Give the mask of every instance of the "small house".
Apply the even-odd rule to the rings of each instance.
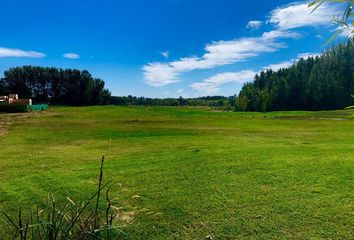
[[[12,105],[10,104],[23,105],[32,105],[32,99],[19,99],[18,94],[10,94],[7,96],[0,96],[0,104],[7,104]]]

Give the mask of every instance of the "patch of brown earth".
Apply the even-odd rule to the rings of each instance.
[[[134,219],[134,218],[136,214],[136,212],[134,211],[121,211],[117,214],[116,218],[116,222],[117,221],[119,222],[125,226],[131,224]]]
[[[14,113],[0,114],[0,136],[1,136],[5,135],[8,131],[9,127],[13,124],[21,122],[26,120],[27,119],[36,115],[42,114],[44,113],[35,112],[32,112],[28,113]]]

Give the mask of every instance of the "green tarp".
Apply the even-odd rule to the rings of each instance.
[[[48,109],[48,104],[36,104],[34,105],[27,105],[27,109],[30,111],[43,111]]]

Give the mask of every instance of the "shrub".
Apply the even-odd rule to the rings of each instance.
[[[16,113],[27,112],[28,110],[27,105],[8,104],[0,104],[0,112],[11,113]]]

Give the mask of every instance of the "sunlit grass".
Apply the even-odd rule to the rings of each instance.
[[[351,237],[353,227],[354,133],[353,111],[255,113],[214,112],[206,109],[155,107],[146,108],[110,107],[64,108],[53,108],[45,114],[38,114],[14,123],[0,139],[0,206],[10,212],[15,212],[20,205],[27,206],[42,202],[50,191],[59,199],[69,197],[77,201],[86,199],[95,188],[100,155],[106,155],[105,175],[119,185],[118,199],[134,220],[127,226],[127,237],[134,239],[201,239],[208,235],[221,239],[249,238],[278,239],[330,238],[345,239]]]

